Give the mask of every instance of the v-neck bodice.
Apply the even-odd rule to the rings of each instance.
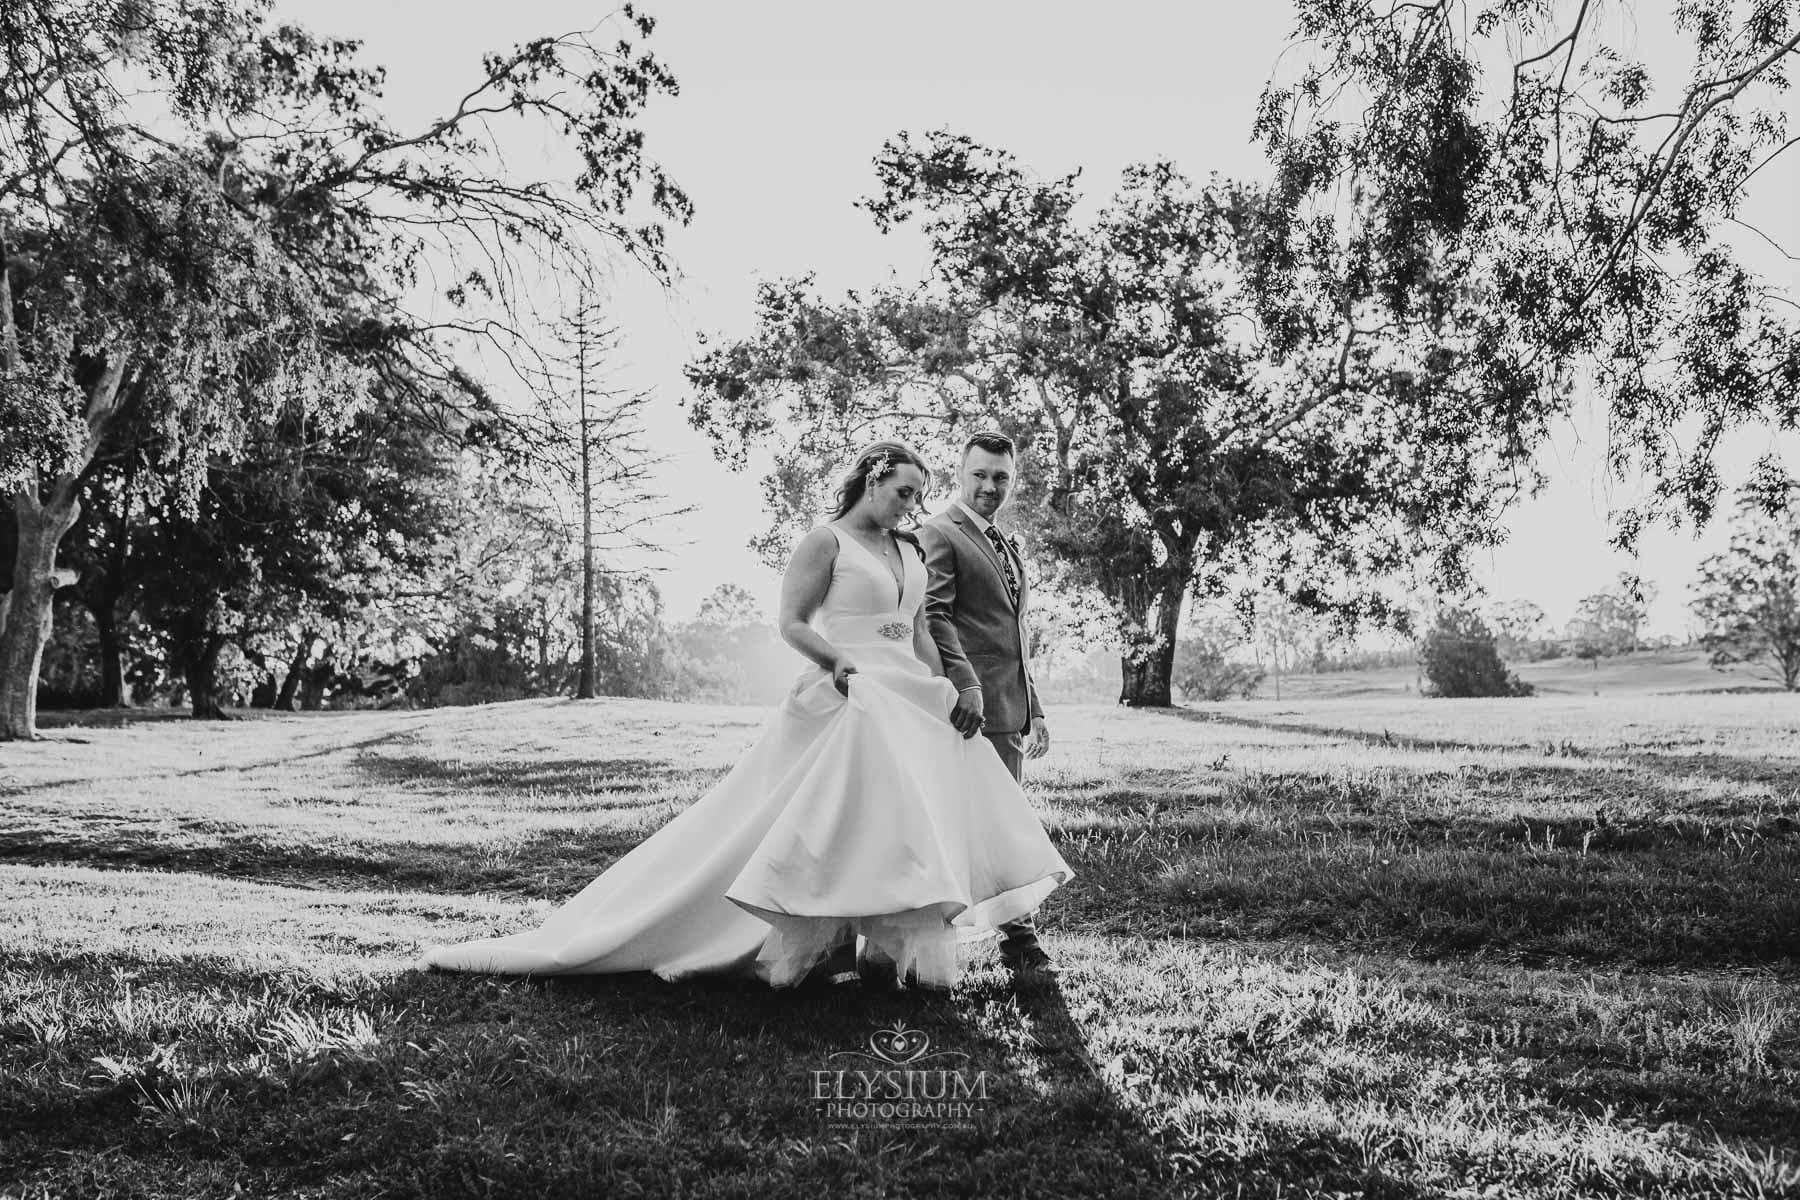
[[[897,579],[892,569],[884,559],[875,555],[861,540],[834,525],[833,529],[839,536],[840,543],[849,542],[865,555],[870,565],[875,568],[877,573],[887,579],[896,592],[895,611],[900,610],[905,604],[908,575],[905,560],[901,559],[901,574]],[[898,539],[889,534],[888,538],[898,553],[899,549]]]
[[[924,599],[926,569],[920,556],[904,543],[897,546],[903,571],[900,581],[880,558],[848,532],[834,525],[828,525],[838,540],[840,551],[834,561],[830,586],[814,619],[824,635],[833,642],[844,640],[865,641],[873,637],[906,644],[910,653],[911,628]]]

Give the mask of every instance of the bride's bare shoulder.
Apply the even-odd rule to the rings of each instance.
[[[835,559],[839,546],[838,538],[832,526],[827,523],[815,527],[802,537],[795,547],[792,560],[796,562],[819,561],[828,561]]]

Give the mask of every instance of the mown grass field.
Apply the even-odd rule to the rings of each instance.
[[[1683,693],[1713,693],[1779,690],[1779,676],[1765,663],[1712,665],[1705,651],[1697,646],[1682,646],[1587,660],[1564,658],[1508,663],[1509,668],[1541,696],[1623,697]],[[1416,665],[1337,672],[1286,674],[1278,683],[1272,674],[1264,677],[1255,695],[1258,700],[1301,700],[1419,696],[1421,670]]]
[[[951,995],[836,988],[784,993],[733,981],[471,979],[415,970],[422,944],[526,926],[704,791],[760,727],[759,711],[626,702],[532,702],[472,709],[55,728],[42,744],[0,746],[0,1194],[7,1196],[1249,1196],[1800,1196],[1800,697],[1748,695],[1466,701],[1256,702],[1155,714],[1096,708],[1056,712],[1057,745],[1028,786],[1078,877],[1042,914],[1059,975],[1020,986],[983,961]],[[932,1128],[832,1128],[815,1113],[809,1075],[899,1019],[986,1073],[988,1101],[972,1121]]]

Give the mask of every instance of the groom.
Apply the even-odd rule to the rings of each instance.
[[[950,507],[917,530],[929,570],[926,616],[946,673],[961,693],[950,719],[966,738],[982,732],[1016,779],[1022,779],[1023,758],[1038,758],[1048,750],[1049,735],[1028,666],[1025,615],[1030,592],[1025,567],[1015,542],[993,524],[1018,476],[1012,439],[998,432],[981,432],[966,441],[958,470],[958,497]],[[1049,967],[1050,958],[1040,945],[1031,915],[1001,926],[1001,960],[1012,972]]]

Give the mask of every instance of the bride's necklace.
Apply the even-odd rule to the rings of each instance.
[[[879,556],[890,560],[894,555],[894,539],[885,531],[881,531],[881,545],[879,549]],[[873,553],[877,553],[876,548],[871,546],[863,533],[853,527],[847,527],[858,542]]]

